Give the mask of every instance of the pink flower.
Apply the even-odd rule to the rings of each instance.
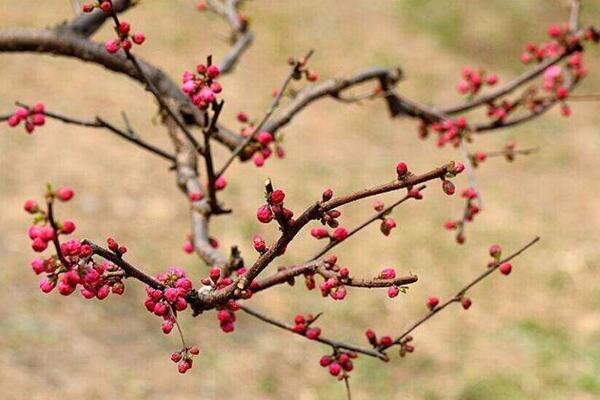
[[[258,208],[257,213],[257,218],[260,222],[265,223],[269,223],[273,218],[273,214],[269,206],[265,204]]]
[[[120,47],[118,41],[115,39],[109,39],[105,44],[105,49],[110,53],[115,53],[118,51]]]

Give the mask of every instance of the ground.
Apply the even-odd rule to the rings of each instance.
[[[289,322],[296,313],[325,312],[320,324],[325,334],[364,344],[363,331],[368,327],[393,335],[426,311],[424,301],[431,293],[445,298],[486,266],[488,245],[497,242],[510,251],[539,234],[541,243],[516,261],[510,277],[496,276],[472,291],[473,306],[467,313],[455,306],[415,331],[416,354],[402,360],[394,354],[390,363],[360,358],[350,379],[356,399],[592,399],[600,396],[600,292],[597,283],[600,265],[600,207],[597,200],[600,115],[594,102],[573,102],[573,115],[565,120],[556,109],[532,123],[477,138],[474,149],[496,149],[512,137],[522,147],[540,146],[541,152],[510,164],[498,159],[488,160],[477,173],[486,209],[468,229],[467,243],[460,247],[442,227],[447,218],[461,215],[462,200],[445,196],[433,183],[422,201],[405,204],[395,214],[399,227],[386,239],[374,227],[335,252],[354,273],[373,274],[386,265],[419,275],[419,282],[393,301],[380,292],[351,290],[346,301],[335,303],[301,287],[282,287],[251,300],[253,306]],[[23,199],[42,196],[45,182],[73,186],[77,192],[74,202],[58,207],[58,214],[77,220],[79,236],[100,241],[111,235],[129,246],[128,260],[154,273],[176,264],[198,277],[206,267],[180,250],[189,228],[187,201],[179,194],[166,164],[105,132],[75,128],[52,121],[33,135],[0,125],[0,255],[0,304],[4,304],[0,325],[0,381],[5,399],[163,399],[169,396],[179,399],[342,399],[344,387],[317,364],[327,348],[241,316],[234,334],[221,334],[214,312],[195,319],[188,315],[181,319],[189,341],[197,343],[202,351],[192,371],[180,377],[168,355],[179,346],[176,336],[163,336],[157,319],[143,310],[144,288],[130,281],[124,296],[100,302],[40,293],[28,262],[33,256],[25,233],[30,219],[21,210]],[[233,75],[223,78],[224,120],[232,126],[240,109],[258,118],[267,108],[271,92],[285,76],[287,57],[316,49],[311,63],[323,79],[346,75],[370,65],[401,66],[406,76],[398,90],[425,103],[450,104],[461,101],[454,89],[462,65],[481,66],[496,71],[503,83],[525,69],[517,61],[525,42],[544,40],[547,25],[566,19],[565,1],[533,0],[525,2],[359,1],[251,1],[245,9],[257,34],[255,43]],[[284,131],[288,159],[269,162],[261,169],[237,162],[227,175],[231,185],[221,197],[236,213],[213,221],[213,232],[225,247],[237,242],[251,261],[250,239],[256,231],[273,240],[275,229],[257,224],[253,213],[261,201],[261,184],[267,176],[286,191],[290,206],[299,211],[329,186],[339,193],[390,180],[396,161],[405,160],[414,171],[425,171],[461,154],[418,139],[415,121],[389,119],[381,101],[348,106],[327,99],[298,116]],[[88,118],[98,114],[116,122],[125,109],[139,132],[156,144],[170,145],[160,125],[154,124],[155,104],[139,85],[92,65],[45,56],[1,54],[0,59],[0,115],[12,109],[14,101],[44,101],[49,109]],[[175,78],[211,53],[218,59],[226,51],[224,22],[194,10],[192,1],[145,1],[124,17],[147,35],[147,42],[135,53],[160,65]],[[4,0],[0,14],[4,27],[49,26],[73,15],[68,1]],[[590,75],[578,92],[597,93],[600,89],[598,48],[586,55]],[[299,262],[319,247],[312,238],[304,238],[290,248],[282,263]],[[351,227],[371,213],[368,203],[345,208],[342,223]],[[599,21],[600,7],[584,0],[583,22]],[[105,27],[96,39],[106,40],[111,32]],[[383,197],[391,202],[398,194]]]

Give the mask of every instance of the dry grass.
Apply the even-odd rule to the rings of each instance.
[[[362,332],[368,325],[383,333],[395,333],[424,311],[424,298],[431,293],[446,296],[485,266],[487,245],[497,241],[510,250],[539,233],[543,242],[516,262],[516,271],[508,278],[496,277],[475,290],[470,312],[452,309],[416,332],[416,354],[387,364],[361,359],[351,379],[356,399],[591,399],[600,396],[600,313],[599,269],[600,209],[597,198],[600,114],[595,103],[576,103],[570,120],[561,119],[555,109],[543,120],[479,139],[478,148],[491,149],[513,136],[524,146],[542,145],[541,153],[511,164],[492,159],[478,174],[487,209],[470,228],[468,244],[457,247],[441,226],[447,217],[460,214],[462,201],[445,197],[432,184],[423,202],[407,204],[395,214],[400,227],[386,240],[373,230],[339,248],[340,259],[356,272],[371,274],[387,264],[419,274],[420,280],[407,295],[390,301],[384,294],[351,291],[346,302],[334,303],[298,287],[283,287],[252,300],[253,305],[287,321],[297,312],[325,311],[321,325],[326,334],[363,342]],[[182,320],[189,339],[199,344],[203,352],[192,372],[180,377],[167,357],[178,345],[176,337],[161,335],[158,320],[143,310],[140,285],[129,284],[126,295],[103,303],[41,294],[27,264],[32,256],[25,233],[29,219],[20,211],[23,198],[42,195],[43,183],[70,184],[78,190],[76,200],[58,211],[78,221],[80,236],[101,240],[110,234],[131,247],[129,258],[153,273],[178,264],[197,276],[204,268],[198,260],[179,251],[189,225],[186,206],[165,164],[105,133],[68,127],[52,122],[29,138],[19,130],[0,129],[0,252],[1,256],[0,382],[4,399],[163,399],[169,396],[179,399],[342,399],[344,389],[317,365],[324,348],[242,317],[233,335],[220,334],[214,313]],[[505,80],[522,70],[514,64],[525,40],[542,40],[545,27],[565,14],[560,2],[510,2],[356,1],[251,1],[247,9],[257,30],[257,41],[234,74],[223,79],[227,104],[223,117],[232,124],[237,110],[259,116],[269,102],[269,94],[284,75],[286,56],[317,49],[313,64],[323,78],[346,74],[370,64],[401,65],[408,76],[400,90],[419,99],[447,104],[458,100],[453,90],[461,65],[501,65],[500,78]],[[395,160],[402,159],[419,172],[459,155],[417,140],[413,121],[389,121],[381,102],[349,107],[325,100],[303,114],[285,131],[289,159],[259,169],[236,164],[229,173],[230,187],[222,197],[237,213],[214,222],[214,232],[223,244],[240,243],[251,261],[250,236],[257,231],[272,239],[277,233],[256,223],[252,214],[261,201],[261,183],[267,175],[287,190],[290,205],[298,211],[330,184],[338,193],[389,179]],[[0,55],[0,110],[8,111],[14,100],[45,102],[51,109],[87,116],[97,113],[116,121],[122,108],[128,110],[136,128],[152,141],[168,146],[164,133],[150,121],[156,107],[142,89],[120,76],[70,60],[28,55]],[[149,36],[139,53],[176,76],[211,52],[220,57],[227,47],[218,40],[225,25],[193,10],[190,1],[145,1],[126,17]],[[6,26],[41,26],[53,24],[72,12],[67,1],[3,0],[0,15]],[[594,94],[600,89],[598,49],[587,55],[591,77],[580,91]],[[285,262],[302,261],[317,245],[307,238],[291,248]],[[347,211],[342,222],[350,227],[370,212],[366,204]],[[600,9],[590,7],[583,13],[586,21],[598,20]],[[109,37],[106,29],[97,38]]]

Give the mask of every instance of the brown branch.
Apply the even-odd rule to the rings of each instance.
[[[292,101],[269,121],[264,125],[263,129],[273,133],[289,123],[293,118],[297,114],[309,105],[317,100],[327,97],[337,98],[345,91],[354,86],[370,81],[378,81],[384,91],[395,85],[402,78],[402,73],[399,68],[391,69],[377,67],[373,67],[359,72],[347,78],[339,79],[332,79],[316,84],[311,85],[298,92]],[[386,96],[385,98],[392,114],[395,115],[394,108],[394,103]]]
[[[312,258],[312,260],[316,260],[324,255],[332,249],[349,238],[368,226],[372,223],[379,220],[384,216],[388,214],[399,205],[412,198],[411,196],[407,194],[402,198],[391,205],[385,208],[381,211],[376,213],[371,217],[364,222],[348,232],[348,234],[345,240],[341,242],[332,240],[322,249],[316,254]],[[426,185],[422,185],[417,188],[420,192],[426,189]]]
[[[318,338],[313,340],[314,341],[330,346],[334,349],[337,349],[351,351],[369,356],[375,357],[384,361],[388,360],[387,355],[381,351],[374,349],[365,348],[353,345],[319,336]],[[240,309],[249,315],[269,324],[304,337],[306,337],[304,334],[294,331],[293,327],[287,325],[258,312],[253,309],[243,305],[240,305]]]
[[[123,259],[122,256],[100,246],[99,246],[88,240],[84,240],[83,243],[91,246],[93,253],[113,263],[123,270],[127,277],[131,277],[140,281],[156,289],[164,289],[164,285],[149,275],[138,269]]]
[[[467,291],[497,270],[501,264],[509,261],[518,256],[535,244],[541,239],[539,237],[535,237],[534,239],[509,256],[491,265],[481,274],[462,288],[451,298],[442,304],[435,307],[423,317],[412,324],[388,346],[381,346],[377,347],[378,350],[383,351],[394,345],[400,344],[402,340],[418,327],[451,304],[460,301]]]
[[[238,0],[226,0],[225,3],[215,0],[208,0],[207,3],[211,10],[223,18],[230,26],[232,30],[231,35],[232,46],[228,53],[224,57],[218,65],[222,74],[226,74],[231,72],[242,55],[250,46],[254,39],[254,33],[248,29],[248,24],[246,20],[242,21],[237,8],[242,2]]]
[[[430,180],[438,179],[446,175],[453,167],[453,162],[422,175],[414,175],[410,174],[402,180],[397,180],[390,183],[363,190],[323,202],[317,202],[309,207],[295,220],[294,224],[288,226],[282,233],[278,240],[266,252],[262,253],[246,273],[230,286],[207,294],[198,294],[201,303],[208,308],[212,308],[235,296],[241,290],[248,289],[251,283],[275,258],[279,256],[300,231],[305,226],[312,220],[317,219],[325,212],[346,204],[379,194],[404,188],[412,187]],[[200,313],[203,309],[196,309]]]
[[[171,162],[175,162],[175,156],[172,155],[158,147],[144,141],[128,126],[128,131],[124,131],[114,126],[98,116],[96,116],[94,120],[85,120],[68,116],[54,112],[44,110],[43,115],[49,118],[57,120],[66,124],[74,125],[91,128],[103,128],[130,142],[135,144],[142,148]],[[28,105],[20,102],[16,102],[17,105],[25,108],[30,109]]]

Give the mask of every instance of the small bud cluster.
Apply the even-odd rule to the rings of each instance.
[[[336,276],[333,276],[326,279],[319,285],[319,288],[323,297],[329,296],[334,300],[342,300],[347,296],[347,291],[344,282],[349,276],[349,270],[345,267],[341,267],[337,265],[337,257],[334,255],[330,255],[324,262],[324,266],[326,270],[336,273]]]
[[[461,140],[464,136],[468,138],[469,130],[468,124],[465,117],[460,116],[454,119],[447,119],[443,121],[433,123],[429,125],[422,121],[419,127],[419,136],[423,139],[427,138],[429,134],[429,127],[437,136],[437,143],[438,147],[442,147],[449,143],[456,148],[460,145]]]
[[[395,220],[387,215],[391,214],[391,210],[388,211],[380,216],[381,223],[380,224],[380,231],[386,236],[390,236],[392,229],[396,228],[397,225]],[[383,201],[378,200],[373,202],[372,206],[375,211],[380,212],[384,210],[385,206]]]
[[[97,8],[102,10],[103,12],[107,14],[111,13],[113,9],[111,0],[98,0],[93,3],[86,3],[82,5],[82,12],[85,13],[89,13],[93,11]]]
[[[489,252],[490,256],[494,259],[487,265],[490,267],[497,267],[500,272],[504,275],[509,275],[512,270],[512,265],[510,262],[506,262],[500,263],[501,255],[502,253],[500,245],[495,244],[490,247]]]
[[[282,145],[283,141],[283,136],[280,134],[276,136],[272,133],[264,130],[257,133],[256,121],[250,121],[246,113],[240,112],[237,116],[238,121],[243,124],[239,134],[244,137],[253,136],[254,140],[252,145],[254,151],[253,162],[256,167],[262,167],[269,158],[274,154],[280,159],[285,157],[285,151]]]
[[[108,239],[107,237],[107,247],[114,253],[118,256],[123,256],[128,250],[126,246],[119,245],[119,243],[114,240],[115,239],[109,237]]]
[[[304,58],[300,59],[296,59],[292,57],[288,58],[289,66],[296,66],[296,68],[293,75],[293,79],[300,80],[304,77],[308,82],[314,82],[318,80],[318,74],[316,71],[308,69],[307,60]]]
[[[294,212],[284,206],[285,192],[280,189],[272,190],[265,193],[266,203],[258,208],[256,214],[258,221],[265,224],[270,222],[275,219],[279,224],[283,228],[294,225],[295,221],[293,218]]]
[[[444,226],[447,230],[456,230],[457,232],[456,239],[457,243],[462,244],[464,243],[466,239],[464,235],[464,225],[468,222],[472,222],[474,218],[480,211],[477,201],[478,196],[477,192],[474,188],[470,187],[462,191],[461,196],[466,199],[465,211],[462,220],[450,220],[445,223]]]
[[[350,351],[346,352],[339,350],[330,355],[326,355],[322,356],[319,362],[323,368],[328,368],[329,373],[340,380],[345,379],[349,376],[349,372],[353,370],[354,366],[352,360],[358,358],[358,353]]]
[[[337,227],[334,231],[330,233],[327,228],[320,227],[312,228],[310,232],[313,237],[317,239],[323,239],[328,238],[332,241],[340,242],[348,237],[348,232],[346,228],[342,227]],[[330,211],[327,215],[332,215]],[[331,211],[336,211],[335,209]]]
[[[404,338],[395,344],[391,336],[386,335],[382,336],[378,339],[376,333],[371,329],[367,329],[365,332],[368,342],[375,348],[387,348],[396,344],[400,347],[399,353],[402,358],[408,353],[414,352],[414,346],[410,344],[414,338],[409,335]]]
[[[300,314],[295,316],[294,321],[293,331],[303,335],[309,339],[316,340],[320,336],[321,332],[321,328],[312,326],[311,325],[315,322],[319,315],[315,316],[311,314],[304,316]]]
[[[10,127],[14,127],[18,126],[22,122],[24,122],[26,132],[30,134],[34,131],[36,127],[41,126],[45,124],[45,117],[44,115],[45,107],[43,103],[38,103],[32,108],[20,106],[16,108],[14,113],[8,118],[7,122]]]
[[[477,70],[469,67],[463,67],[461,75],[463,77],[457,86],[457,91],[462,94],[468,94],[471,96],[477,94],[484,84],[485,85],[494,86],[498,81],[498,76],[493,73],[487,74],[485,70],[481,68]]]
[[[217,65],[210,64],[210,56],[208,64],[198,64],[196,67],[196,73],[189,71],[185,71],[182,76],[182,90],[200,110],[206,110],[210,105],[216,101],[216,96],[223,91],[222,85],[215,79],[221,74]]]
[[[165,334],[169,334],[172,330],[177,321],[177,312],[185,310],[188,306],[186,297],[193,289],[193,284],[186,276],[185,272],[181,269],[176,267],[172,267],[166,272],[160,273],[155,277],[157,281],[164,285],[164,289],[156,289],[146,285],[147,297],[144,304],[147,310],[151,313],[163,318],[162,330]]]
[[[220,324],[221,330],[225,333],[229,333],[234,331],[236,318],[235,312],[239,310],[239,306],[236,301],[230,300],[222,308],[218,309],[217,314],[217,318]]]
[[[187,372],[187,370],[191,369],[193,364],[193,357],[199,354],[199,349],[196,345],[184,348],[178,352],[174,352],[171,356],[171,360],[175,363],[177,363],[179,373],[183,374]]]
[[[115,31],[118,37],[107,40],[105,43],[105,50],[112,54],[117,53],[121,49],[127,52],[131,49],[133,42],[137,45],[142,45],[146,39],[144,33],[138,32],[131,34],[131,27],[129,23],[124,21],[122,21],[115,27]],[[103,4],[108,2],[106,0]]]
[[[404,180],[408,178],[411,174],[408,169],[407,165],[403,162],[399,162],[396,166],[396,171],[398,180]],[[418,188],[411,186],[407,186],[408,196],[409,196],[420,201],[423,197]]]
[[[396,270],[393,268],[384,268],[379,274],[376,278],[386,280],[392,280],[396,278]],[[394,284],[388,287],[387,294],[389,298],[393,298],[397,297],[400,292],[405,292],[407,287],[400,287]]]

